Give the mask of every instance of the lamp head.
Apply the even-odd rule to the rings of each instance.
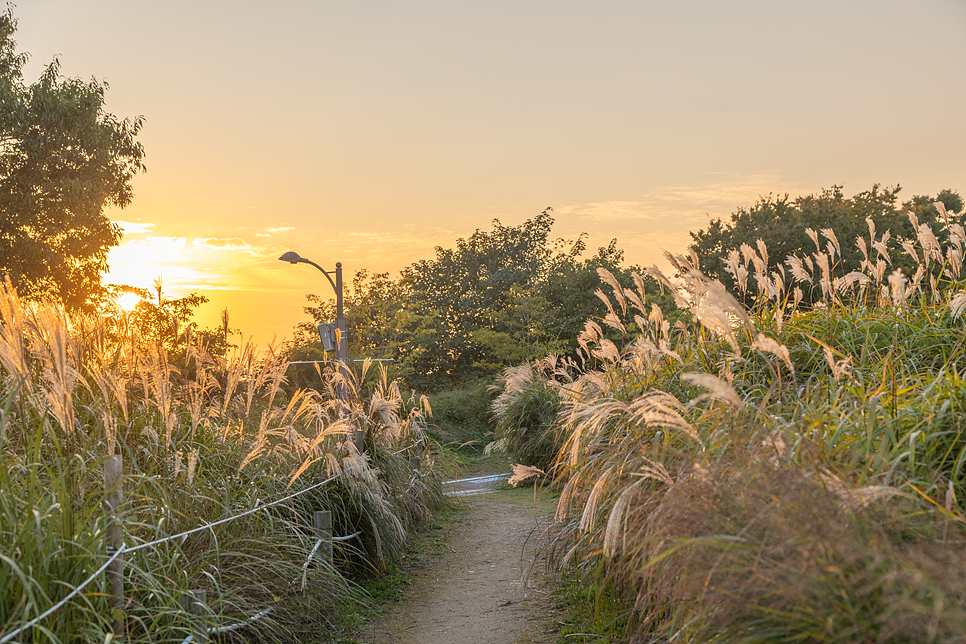
[[[285,261],[291,264],[296,264],[304,260],[298,254],[293,251],[288,251],[278,258],[281,261]]]

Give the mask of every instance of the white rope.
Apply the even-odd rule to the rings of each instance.
[[[302,583],[302,588],[304,591],[307,575],[307,570],[313,558],[324,541],[322,539],[318,539],[309,554],[306,561],[302,566],[303,571],[301,579]],[[341,542],[350,540],[360,535],[362,532],[356,532],[351,535],[339,537],[330,537],[331,541],[335,542],[336,541]],[[289,583],[294,584],[300,580],[296,578]]]
[[[419,446],[420,442],[418,441],[411,445],[390,453],[393,456],[417,447]]]
[[[256,621],[268,615],[272,611],[271,607],[256,614],[247,620],[242,622],[227,626],[220,626],[210,627],[206,630],[209,634],[224,633],[236,630]]]
[[[308,556],[307,561],[302,565],[303,570],[307,569],[313,557],[316,553],[319,547],[322,545],[323,541],[322,539],[318,539],[315,545]]]
[[[37,617],[0,639],[0,644],[4,644],[20,633],[36,624],[40,621],[65,605],[85,587],[95,579],[119,556],[127,549],[122,543],[122,546],[94,573],[59,602]]]
[[[40,615],[15,630],[0,638],[0,644],[5,644],[16,636],[58,610],[90,583],[118,557],[124,552],[132,552],[173,540],[232,521],[295,498],[330,482],[340,475],[336,475],[321,482],[283,498],[236,515],[171,536],[130,547],[123,545],[92,575],[59,602]],[[191,642],[190,634],[182,644]],[[265,616],[261,613],[250,621]],[[267,614],[267,610],[262,612]]]
[[[338,474],[326,480],[283,498],[272,502],[261,505],[251,510],[205,525],[171,536],[138,545],[127,549],[129,551],[134,551],[153,546],[170,541],[223,524],[279,504],[299,496],[324,485],[330,482],[339,476]]]

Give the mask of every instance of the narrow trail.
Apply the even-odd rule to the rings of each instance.
[[[449,534],[441,557],[422,562],[413,573],[414,582],[406,594],[406,599],[393,605],[388,612],[364,628],[358,641],[368,644],[551,644],[556,641],[553,629],[556,623],[551,606],[551,598],[544,577],[545,565],[541,558],[531,565],[554,511],[553,502],[539,499],[535,503],[532,489],[510,489],[466,498],[469,511],[460,518]]]

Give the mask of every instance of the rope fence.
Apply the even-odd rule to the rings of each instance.
[[[17,629],[0,638],[0,644],[5,644],[28,628],[35,625],[64,606],[84,588],[93,581],[113,563],[125,550],[123,545],[115,551],[101,567],[60,601],[51,607],[46,611]]]
[[[99,568],[62,599],[39,615],[0,638],[0,644],[6,644],[28,629],[33,627],[65,606],[104,572],[107,576],[112,607],[118,615],[122,615],[124,606],[123,589],[124,554],[150,548],[220,526],[286,502],[330,483],[342,474],[337,474],[297,492],[228,517],[172,535],[129,546],[122,541],[123,531],[119,517],[122,500],[122,461],[120,455],[114,455],[105,460],[105,477],[107,516],[105,535],[107,540],[107,559]],[[361,530],[346,536],[333,536],[330,511],[315,511],[314,526],[317,539],[302,567],[301,582],[304,591],[309,565],[323,546],[326,559],[331,563],[333,558],[333,543],[349,541],[360,536]],[[264,618],[273,610],[267,607],[244,621],[229,625],[208,627],[188,635],[181,644],[205,644],[208,634],[231,632]],[[188,598],[187,611],[194,614],[204,609],[206,593],[202,590],[188,590],[184,597]],[[413,472],[410,489],[418,477],[421,456],[410,459]],[[124,618],[118,617],[114,624],[115,637],[124,636]],[[420,441],[390,454],[396,455],[414,448],[421,455],[424,441]],[[355,442],[358,451],[362,452],[364,432],[356,431]],[[154,529],[160,532],[160,525]]]
[[[127,549],[127,551],[131,552],[150,547],[174,540],[224,524],[255,513],[276,505],[283,503],[322,486],[330,482],[339,476],[338,474],[321,482],[278,500],[269,503],[263,504],[255,508],[230,517],[167,537],[144,543]]]
[[[337,474],[311,486],[282,498],[266,503],[261,504],[257,507],[183,532],[132,546],[122,543],[118,546],[108,545],[108,558],[99,568],[61,600],[39,615],[10,632],[0,637],[0,644],[6,644],[28,629],[36,625],[66,605],[86,587],[117,563],[123,564],[123,553],[131,553],[172,541],[228,523],[286,502],[330,483],[342,474]],[[108,488],[108,504],[111,508],[108,518],[108,527],[117,522],[115,514],[121,500],[120,489],[120,479],[121,457],[117,455],[109,458],[105,466],[105,481]],[[359,536],[361,532],[336,538],[331,535],[331,514],[327,511],[316,511],[316,532],[319,533],[320,515],[328,515],[328,531],[322,531],[303,566],[303,584],[310,563],[321,546],[329,541],[328,559],[331,563],[331,542],[340,542],[347,541]],[[271,607],[254,615],[245,621],[226,626],[207,627],[207,634],[225,633],[236,630],[263,618],[271,612]],[[181,643],[198,642],[199,638],[192,634]]]

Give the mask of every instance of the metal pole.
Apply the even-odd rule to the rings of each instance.
[[[336,348],[336,358],[339,363],[339,372],[344,380],[348,381],[348,356],[347,327],[344,315],[343,300],[343,287],[342,266],[341,262],[337,262],[335,271],[336,281],[332,281],[331,273],[309,259],[301,257],[293,251],[288,251],[278,259],[292,264],[303,263],[310,264],[323,273],[335,292],[337,309],[336,326],[338,330],[338,344]],[[337,400],[340,410],[340,415],[344,413],[347,401],[347,389],[343,383],[337,389]]]
[[[335,287],[337,298],[337,316],[336,323],[339,330],[339,335],[337,349],[337,358],[339,362],[339,370],[346,383],[348,380],[348,354],[347,331],[346,320],[344,316],[343,301],[343,286],[342,263],[337,261],[336,266],[336,280]],[[340,406],[344,411],[347,401],[347,391],[345,383],[339,385],[338,394]]]

